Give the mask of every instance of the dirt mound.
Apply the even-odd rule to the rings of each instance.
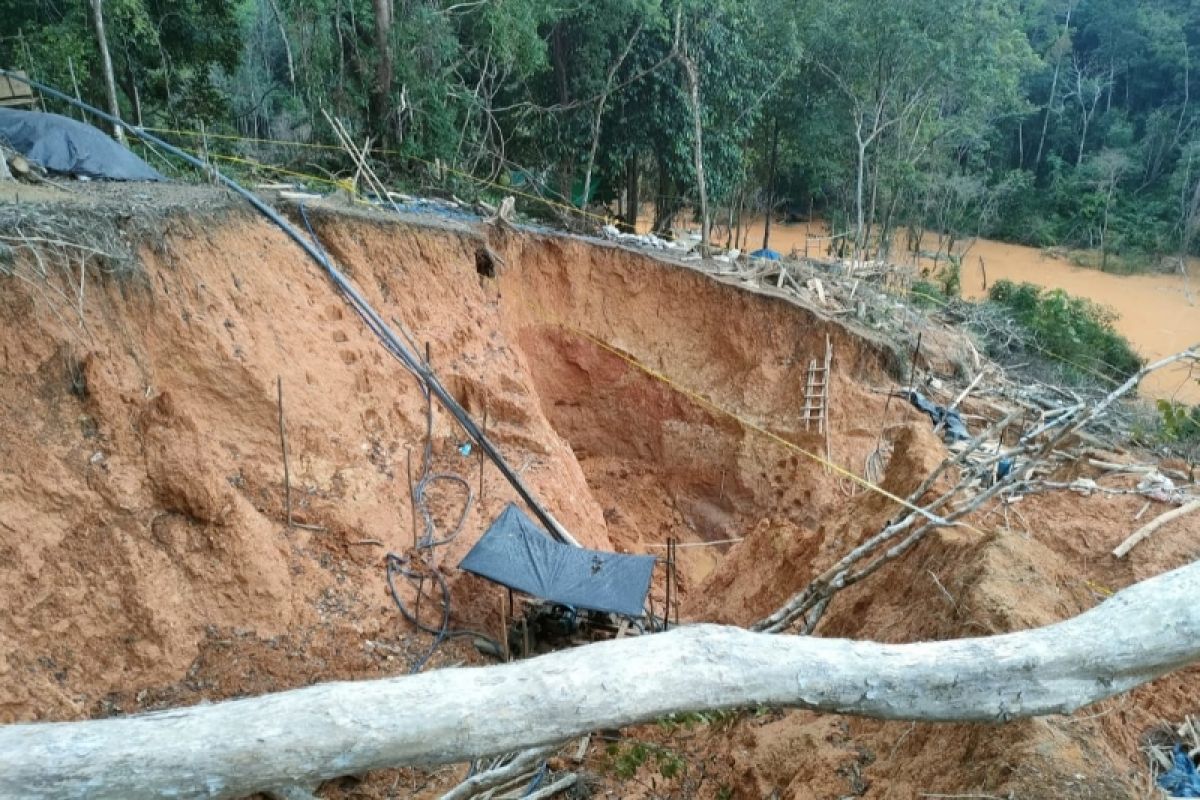
[[[407,484],[426,444],[423,396],[291,242],[258,218],[231,213],[217,222],[165,216],[160,239],[141,244],[139,280],[95,270],[0,277],[0,559],[0,597],[13,612],[0,618],[0,721],[80,718],[277,690],[328,679],[403,674],[428,651],[431,638],[404,625],[386,591],[382,555],[411,547],[415,528]],[[317,234],[383,316],[414,335],[453,395],[478,419],[488,416],[488,435],[563,524],[588,546],[661,554],[668,536],[679,538],[682,617],[746,623],[763,616],[897,512],[894,501],[860,489],[820,461],[826,438],[800,420],[807,366],[832,341],[831,459],[860,473],[883,428],[884,488],[900,496],[912,491],[946,454],[925,420],[905,404],[886,405],[891,350],[800,306],[717,283],[686,267],[577,238],[408,224],[320,207],[310,211]],[[694,796],[905,797],[923,792],[1019,792],[1021,796],[1129,797],[1138,766],[1137,739],[1153,722],[1186,714],[1191,670],[1070,719],[1004,726],[914,726],[795,713],[750,714],[699,727],[685,749],[707,767]],[[1102,555],[1126,533],[1138,499],[1067,494],[1035,496],[1006,511],[986,509],[967,528],[946,529],[836,600],[818,633],[895,641],[994,633],[1061,620],[1134,580],[1196,557],[1195,542],[1167,529],[1119,563]],[[451,579],[455,625],[496,633],[503,593],[452,568],[514,494],[494,469],[461,452],[463,436],[444,413],[434,411],[432,465],[482,487],[461,535],[438,554]],[[401,779],[413,795],[433,794],[456,776],[409,773],[381,773],[324,788],[326,796],[385,797]],[[607,772],[613,761],[599,744],[587,756],[600,782],[622,796],[639,796],[638,784]],[[278,389],[282,385],[295,527],[285,525]],[[438,489],[430,506],[443,523],[462,510],[461,490]],[[440,648],[431,666],[481,658],[462,641]],[[494,276],[478,269],[485,246],[502,257]],[[671,731],[637,731],[671,747],[684,747]],[[652,596],[663,607],[662,570]]]

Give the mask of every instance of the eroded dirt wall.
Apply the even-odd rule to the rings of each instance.
[[[384,549],[403,551],[413,536],[406,475],[409,452],[416,470],[424,441],[424,404],[411,377],[392,361],[309,261],[281,232],[254,217],[238,214],[211,228],[176,220],[142,250],[145,281],[129,282],[88,274],[82,326],[54,292],[5,278],[0,315],[0,555],[7,567],[0,575],[0,721],[89,716],[143,705],[277,689],[321,679],[404,671],[410,649],[428,648],[428,636],[412,636],[385,594],[382,563]],[[325,237],[381,312],[430,342],[434,362],[452,390],[475,414],[489,408],[489,433],[555,514],[587,545],[607,547],[604,521],[569,448],[542,416],[522,354],[502,336],[494,290],[475,271],[475,239],[463,233],[352,224]],[[494,469],[484,468],[484,501],[476,505],[459,540],[444,550],[443,563],[453,565],[513,494]],[[462,436],[441,410],[435,412],[435,466],[478,480],[478,461],[458,454]],[[282,379],[290,453],[294,518],[317,529],[285,528],[276,378]],[[478,582],[456,588],[456,622],[487,623],[493,604]],[[434,496],[435,511],[449,520],[462,500],[451,491]]]

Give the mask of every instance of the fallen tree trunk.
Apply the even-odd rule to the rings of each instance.
[[[0,727],[0,796],[30,798],[239,797],[265,789],[401,765],[446,763],[558,742],[592,731],[656,719],[670,713],[762,705],[798,707],[886,719],[1002,722],[1015,718],[1065,712],[1130,689],[1200,658],[1200,561],[1126,589],[1078,617],[1043,628],[991,637],[899,645],[754,633],[735,628],[701,624],[660,634],[609,641],[519,662],[484,668],[458,668],[384,680],[324,684],[265,696],[123,718],[64,723],[17,724]]]

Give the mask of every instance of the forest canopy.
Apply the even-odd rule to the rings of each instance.
[[[1190,0],[603,0],[596,2],[516,0],[0,0],[2,61],[103,107],[107,94],[95,19],[102,14],[119,114],[130,123],[189,134],[201,128],[237,152],[263,152],[263,141],[335,143],[322,109],[343,119],[359,142],[369,136],[392,177],[467,179],[470,185],[512,187],[577,207],[602,204],[631,223],[636,209],[652,206],[654,225],[662,230],[685,208],[708,226],[770,209],[776,218],[819,216],[862,247],[899,250],[932,230],[960,239],[981,235],[1034,245],[1099,249],[1103,266],[1196,253],[1200,215],[1200,139],[1192,83],[1200,42],[1200,6]],[[280,146],[266,153],[273,164],[316,160],[314,151]],[[47,101],[48,110],[71,113],[63,104]]]

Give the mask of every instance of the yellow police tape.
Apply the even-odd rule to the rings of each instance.
[[[753,431],[790,450],[794,451],[844,477],[864,488],[899,504],[936,524],[962,527],[980,535],[985,535],[982,531],[966,522],[947,523],[941,518],[900,497],[867,479],[814,452],[810,451],[719,405],[693,390],[680,384],[668,376],[599,338],[567,323],[542,317],[544,320],[589,341],[597,346],[621,359],[645,374],[683,394],[702,406],[736,421],[745,428]]]
[[[432,162],[414,155],[386,149],[377,149],[372,152],[384,155],[393,155],[419,162],[435,169],[445,171],[482,185],[574,214],[595,220],[603,224],[611,223],[611,217],[596,214],[569,204],[526,192],[482,178],[444,164]],[[172,135],[247,142],[280,146],[336,151],[344,149],[340,146],[316,143],[270,139],[164,128],[144,128],[147,132]],[[333,182],[327,179],[296,172],[289,172],[274,167],[277,172],[329,183]],[[234,161],[234,157],[210,154],[210,157]],[[247,163],[254,163],[262,168],[273,169],[269,166],[244,159]]]

